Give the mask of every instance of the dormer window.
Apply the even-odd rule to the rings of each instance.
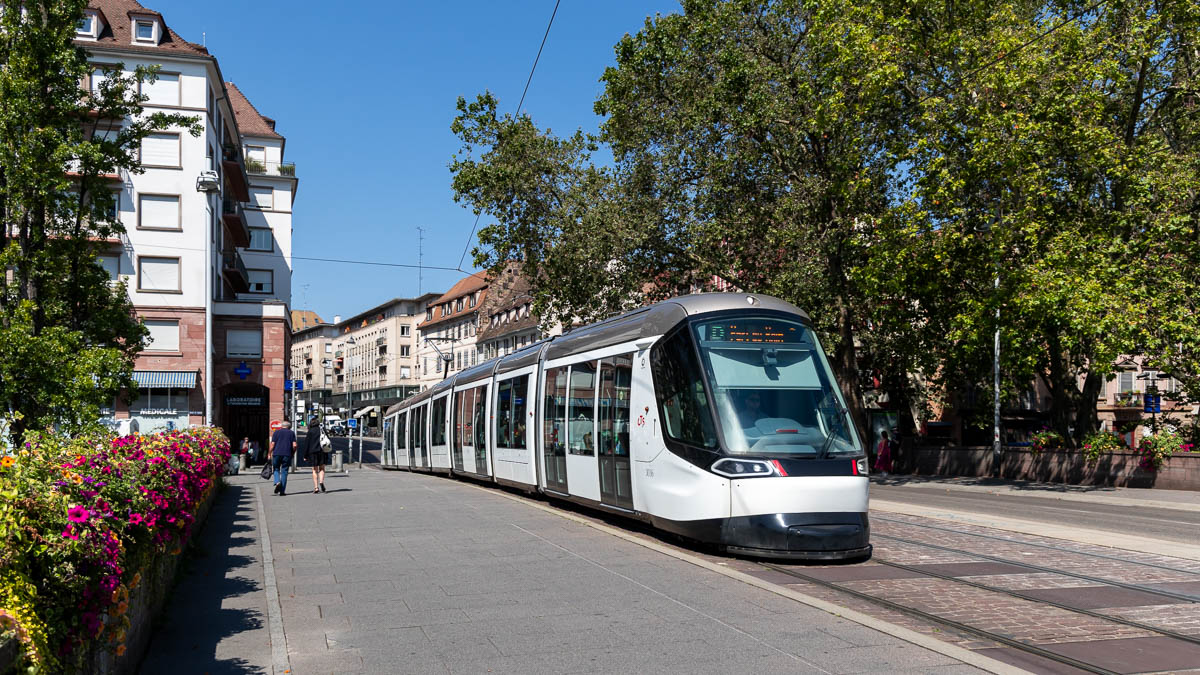
[[[89,39],[93,40],[97,38],[102,27],[100,18],[94,11],[86,11],[77,25],[76,38]]]
[[[135,24],[134,36],[136,41],[155,42],[155,23],[151,21],[137,20]]]

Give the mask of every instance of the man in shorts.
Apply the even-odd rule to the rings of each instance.
[[[275,431],[271,439],[271,459],[274,471],[275,493],[282,496],[286,493],[287,476],[292,456],[296,449],[295,435],[290,426],[290,422],[283,421],[280,428]]]
[[[318,425],[310,427],[306,436],[304,454],[306,460],[312,468],[312,474],[314,485],[313,494],[322,493],[326,491],[323,481],[325,476],[325,467],[328,457],[321,443],[322,431]]]

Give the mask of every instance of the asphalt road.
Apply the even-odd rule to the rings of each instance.
[[[342,450],[347,463],[357,463],[359,440],[357,436],[352,439],[344,437],[333,436],[329,438],[333,444],[333,450]],[[382,443],[380,438],[364,437],[362,443],[364,464],[379,464]],[[298,438],[299,446],[303,447],[305,437],[302,433]],[[353,443],[353,455],[350,451],[351,439]]]
[[[1014,496],[931,487],[903,487],[872,483],[871,496],[878,499],[930,507],[1076,526],[1084,528],[1193,544],[1200,540],[1200,512],[1158,508],[1146,506],[1112,505],[1102,503],[1071,501],[1026,495]]]

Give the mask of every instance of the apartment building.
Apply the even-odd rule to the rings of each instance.
[[[425,389],[435,384],[447,375],[475,365],[481,360],[476,347],[482,306],[487,297],[489,285],[486,276],[481,272],[467,276],[456,283],[449,291],[437,298],[426,308],[424,320],[419,327],[418,375],[421,389]]]
[[[114,279],[126,279],[134,309],[150,331],[150,343],[134,364],[139,396],[129,405],[120,396],[109,413],[112,418],[137,418],[142,432],[200,424],[218,424],[231,436],[266,440],[271,420],[284,419],[283,390],[290,337],[291,209],[297,183],[294,168],[283,169],[283,137],[274,131],[274,122],[260,115],[237,88],[223,79],[218,60],[202,46],[188,41],[171,29],[163,15],[132,0],[92,0],[78,28],[76,44],[88,51],[95,67],[85,87],[98,87],[108,68],[121,64],[128,73],[139,65],[160,65],[158,80],[141,84],[147,114],[160,111],[196,115],[204,129],[198,138],[174,128],[147,136],[138,152],[145,173],[114,176],[113,187],[118,196],[118,213],[127,231],[100,260]],[[277,148],[275,174],[247,172],[246,152],[259,146]]]
[[[355,415],[378,421],[383,409],[420,390],[417,372],[418,322],[422,319],[429,304],[439,296],[435,293],[428,293],[417,298],[393,299],[344,320],[339,316],[330,324],[319,324],[298,331],[292,336],[291,363],[293,376],[304,380],[305,389],[300,398],[311,403],[305,406],[320,405],[338,412],[345,418],[352,408]]]
[[[539,318],[533,313],[530,281],[519,272],[517,265],[513,263],[490,284],[488,296],[483,306],[477,345],[478,357],[480,361],[506,355],[546,337],[562,334],[562,327],[557,325],[544,333],[539,326]]]

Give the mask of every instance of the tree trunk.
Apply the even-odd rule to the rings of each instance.
[[[838,327],[839,343],[835,351],[833,365],[837,379],[852,420],[865,444],[870,444],[869,426],[859,389],[858,371],[852,317],[844,298],[839,298],[837,303],[838,307]]]
[[[1074,412],[1075,447],[1081,447],[1084,439],[1087,435],[1098,430],[1099,426],[1098,420],[1097,401],[1103,382],[1102,376],[1094,372],[1089,371],[1085,378],[1083,388],[1078,397]]]

